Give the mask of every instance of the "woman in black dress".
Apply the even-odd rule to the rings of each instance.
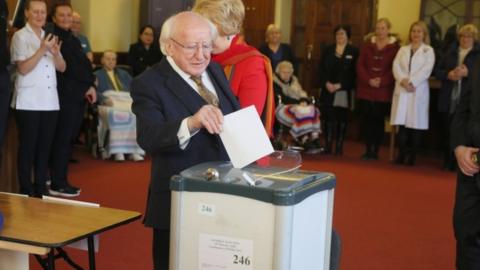
[[[138,42],[130,45],[128,56],[128,62],[131,67],[133,72],[133,76],[137,76],[145,70],[155,64],[159,62],[163,56],[156,41],[154,43],[155,37],[155,31],[152,25],[146,25],[141,28]]]
[[[355,88],[356,74],[355,69],[358,56],[358,49],[349,43],[351,32],[349,25],[339,25],[334,30],[335,43],[327,47],[322,54],[320,68],[321,91],[319,103],[322,116],[322,123],[325,142],[324,154],[328,154],[332,153],[333,138],[335,134],[336,147],[335,148],[335,154],[340,155],[343,153],[343,144],[347,126],[347,115],[351,98],[351,91]]]

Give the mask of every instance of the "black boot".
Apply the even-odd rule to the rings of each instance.
[[[372,146],[368,141],[365,146],[365,152],[361,157],[362,160],[371,160],[372,158],[373,147]]]
[[[336,142],[335,155],[342,155],[343,153],[343,145],[345,137],[346,132],[347,124],[346,122],[339,122],[337,126],[336,137]]]
[[[334,123],[332,122],[325,122],[324,127],[324,133],[325,145],[324,149],[323,154],[331,154],[332,152],[332,143],[333,137]]]

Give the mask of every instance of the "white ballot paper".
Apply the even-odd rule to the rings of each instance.
[[[253,105],[224,116],[223,131],[219,134],[232,163],[235,168],[242,168],[251,163],[267,155],[271,154],[274,150],[259,116],[254,106]]]

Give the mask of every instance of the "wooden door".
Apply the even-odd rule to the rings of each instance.
[[[148,24],[154,27],[157,35],[159,35],[163,22],[171,16],[179,12],[191,9],[194,3],[194,0],[174,0],[176,1],[168,0],[141,0],[140,5],[140,16],[141,26]]]
[[[265,32],[266,28],[269,24],[274,23],[275,0],[243,0],[245,7],[245,20],[243,24],[243,31],[246,41],[251,45],[257,48],[265,42]]]
[[[296,0],[293,2],[292,15],[292,30],[291,43],[294,49],[296,55],[299,60],[299,74],[303,87],[312,95],[317,96],[318,92],[318,68],[322,49],[327,45],[334,42],[333,30],[339,24],[350,24],[352,31],[351,42],[357,47],[361,46],[364,35],[371,31],[375,18],[375,0]]]

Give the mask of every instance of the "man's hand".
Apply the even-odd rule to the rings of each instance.
[[[477,148],[468,147],[464,146],[457,146],[455,149],[455,155],[460,169],[464,174],[468,176],[472,176],[477,173],[478,173],[480,169],[479,165],[475,163],[472,159],[472,155],[480,150]]]
[[[212,105],[204,105],[199,111],[192,116],[188,118],[187,122],[189,130],[194,130],[204,128],[206,128],[210,134],[218,134],[222,132],[223,120],[223,115],[220,109]]]
[[[90,87],[86,93],[85,92],[85,97],[88,101],[91,104],[95,103],[97,101],[97,97],[95,89],[96,88]]]

